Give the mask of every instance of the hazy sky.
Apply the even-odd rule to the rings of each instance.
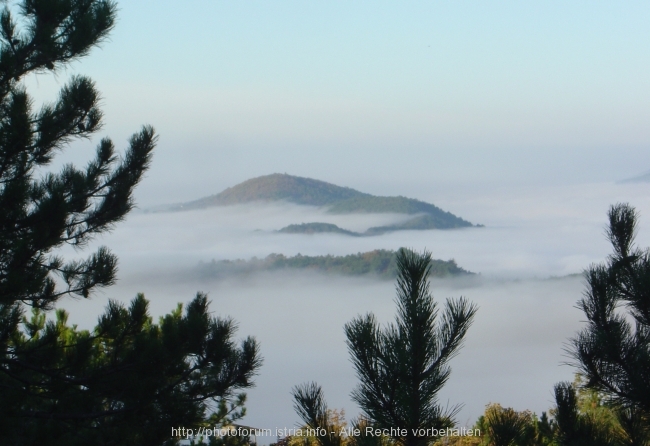
[[[559,182],[612,181],[650,170],[650,4],[646,2],[545,2],[326,1],[130,1],[121,1],[118,22],[108,42],[54,80],[41,75],[32,91],[40,99],[54,97],[54,92],[73,72],[92,76],[103,95],[107,121],[103,132],[121,143],[144,122],[154,125],[161,136],[154,164],[137,193],[142,205],[185,200],[214,193],[250,177],[277,172],[313,177],[378,193],[413,194],[422,186],[448,183],[487,184],[510,182]],[[83,142],[77,149],[88,152],[90,146]],[[78,159],[81,152],[70,151],[68,156]]]

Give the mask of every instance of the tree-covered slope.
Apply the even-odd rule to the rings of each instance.
[[[210,261],[212,262],[199,264],[199,272],[202,277],[207,278],[221,277],[265,271],[292,270],[307,270],[330,274],[353,276],[375,276],[388,279],[395,279],[397,272],[397,268],[395,260],[395,251],[379,249],[373,251],[342,256],[310,256],[298,255],[290,257],[280,254],[271,254],[263,259]],[[431,277],[445,277],[474,274],[456,265],[454,260],[431,260]]]
[[[374,196],[365,194],[362,196],[358,196],[338,201],[331,206],[329,210],[333,213],[339,213],[343,214],[348,213],[397,213],[410,214],[425,213],[429,214],[443,212],[441,209],[434,205],[421,201],[400,196],[392,197]]]
[[[443,229],[465,227],[471,227],[471,223],[439,208],[435,205],[418,200],[400,196],[390,197],[375,196],[352,189],[313,179],[283,174],[273,174],[250,179],[225,190],[220,193],[191,202],[173,206],[170,210],[184,210],[258,202],[268,202],[283,201],[303,205],[326,207],[329,212],[338,214],[365,213],[423,214],[427,218],[412,221],[403,228],[399,225],[388,227],[383,231],[380,227],[378,233],[402,229]],[[298,232],[305,232],[305,228],[298,228]],[[314,232],[333,232],[329,230]]]
[[[470,223],[450,213],[440,210],[436,213],[420,215],[416,216],[409,220],[402,223],[390,225],[369,228],[363,235],[376,235],[401,230],[417,230],[440,229],[451,229],[472,226]]]
[[[330,233],[335,233],[354,236],[359,236],[360,234],[352,231],[346,230],[334,224],[318,222],[312,222],[314,223],[291,224],[279,230],[280,233],[303,234]]]
[[[220,193],[185,204],[183,208],[196,208],[214,206],[241,204],[255,202],[285,201],[302,205],[322,206],[331,205],[340,201],[369,195],[350,188],[337,186],[323,181],[284,174],[272,174],[251,179],[226,189]]]
[[[374,236],[383,234],[389,232],[404,230],[448,229],[458,227],[465,227],[464,220],[458,218],[450,214],[447,216],[425,214],[423,215],[417,215],[410,219],[404,222],[396,224],[368,228],[364,233],[356,232],[344,229],[334,224],[320,222],[316,222],[297,224],[291,224],[277,231],[281,233],[300,234],[333,233],[354,236]]]

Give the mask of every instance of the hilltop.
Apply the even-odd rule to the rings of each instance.
[[[390,232],[402,230],[417,230],[438,229],[445,228],[446,222],[432,215],[419,215],[402,223],[391,225],[371,227],[364,232],[356,232],[344,229],[334,224],[318,222],[296,224],[292,224],[282,228],[278,232],[282,233],[301,234],[333,233],[354,236],[375,236]],[[477,227],[482,227],[482,225],[477,225]]]
[[[188,209],[249,203],[254,202],[262,202],[285,201],[301,205],[325,206],[349,199],[368,197],[373,196],[345,187],[337,186],[323,181],[284,174],[272,174],[247,180],[232,187],[226,189],[218,194],[202,198],[182,205],[184,209]]]
[[[313,223],[291,224],[279,230],[280,233],[291,233],[293,234],[298,233],[305,234],[328,233],[335,233],[354,236],[358,236],[362,235],[359,233],[343,229],[336,225],[328,223],[314,222]]]
[[[402,229],[444,229],[474,226],[469,222],[443,210],[432,204],[415,199],[398,196],[389,197],[377,196],[318,180],[284,174],[272,174],[247,180],[217,194],[186,203],[174,206],[168,209],[176,211],[259,202],[273,202],[282,201],[302,205],[325,207],[329,212],[339,214],[364,213],[383,213],[422,214],[411,221],[395,226],[376,228],[370,228],[377,234]],[[327,228],[320,223],[309,223],[307,227],[296,228],[292,227],[283,232],[340,232],[346,230],[331,227]]]

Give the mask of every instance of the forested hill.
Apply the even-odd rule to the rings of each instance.
[[[185,204],[184,206],[193,208],[202,207],[241,204],[255,202],[285,201],[302,205],[325,206],[349,199],[368,197],[372,196],[350,188],[337,186],[323,181],[284,174],[272,174],[251,179],[226,189],[220,193]]]
[[[170,209],[175,211],[258,202],[266,202],[283,201],[303,205],[326,207],[330,213],[382,213],[425,214],[431,216],[431,221],[435,221],[435,228],[443,229],[474,226],[471,223],[439,208],[435,205],[418,200],[404,197],[388,197],[376,196],[345,187],[335,185],[323,181],[284,174],[272,174],[251,179],[229,188],[217,194],[194,201],[174,206]]]
[[[388,279],[395,279],[397,272],[397,268],[395,260],[395,251],[379,249],[373,251],[343,256],[310,256],[298,255],[290,257],[280,254],[271,254],[263,259],[254,258],[250,260],[230,260],[212,261],[208,263],[201,263],[198,268],[199,275],[205,278],[217,278],[265,271],[294,270],[312,271],[329,274],[352,276],[373,276]],[[439,278],[474,274],[458,266],[454,260],[431,260],[430,276]]]

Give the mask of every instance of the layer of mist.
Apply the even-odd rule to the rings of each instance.
[[[455,259],[460,267],[479,273],[480,277],[434,280],[433,292],[438,301],[463,295],[481,307],[459,356],[452,360],[452,376],[440,395],[442,405],[465,404],[456,419],[462,424],[472,424],[490,401],[539,413],[552,407],[552,384],[573,378],[574,368],[563,364],[569,360],[563,348],[580,327],[585,317],[574,307],[585,287],[580,273],[592,263],[604,260],[611,250],[605,237],[606,213],[610,204],[625,201],[636,207],[640,214],[638,244],[650,245],[650,185],[609,183],[535,189],[463,190],[434,191],[422,198],[487,227],[455,230],[401,231],[370,238],[356,238],[334,234],[279,234],[274,231],[291,223],[323,221],[360,232],[372,226],[398,223],[405,215],[331,215],[318,209],[287,205],[246,205],[177,213],[134,213],[111,233],[96,242],[110,247],[121,259],[118,285],[97,293],[92,299],[81,301],[65,300],[60,303],[80,327],[91,328],[110,297],[126,303],[141,291],[151,300],[151,313],[156,317],[172,310],[178,302],[188,302],[198,290],[209,293],[215,315],[232,317],[240,324],[239,336],[254,335],[260,342],[265,362],[249,395],[245,424],[262,428],[291,427],[297,422],[290,396],[291,387],[309,380],[322,384],[331,408],[344,408],[349,418],[359,413],[349,396],[357,383],[345,344],[343,325],[357,315],[373,311],[383,323],[394,319],[394,285],[391,281],[317,275],[313,273],[260,273],[245,277],[201,280],[190,272],[200,261],[261,258],[271,253],[315,255],[342,255],[379,249],[396,249],[402,246],[431,250],[434,258]],[[85,254],[67,251],[68,257]]]

